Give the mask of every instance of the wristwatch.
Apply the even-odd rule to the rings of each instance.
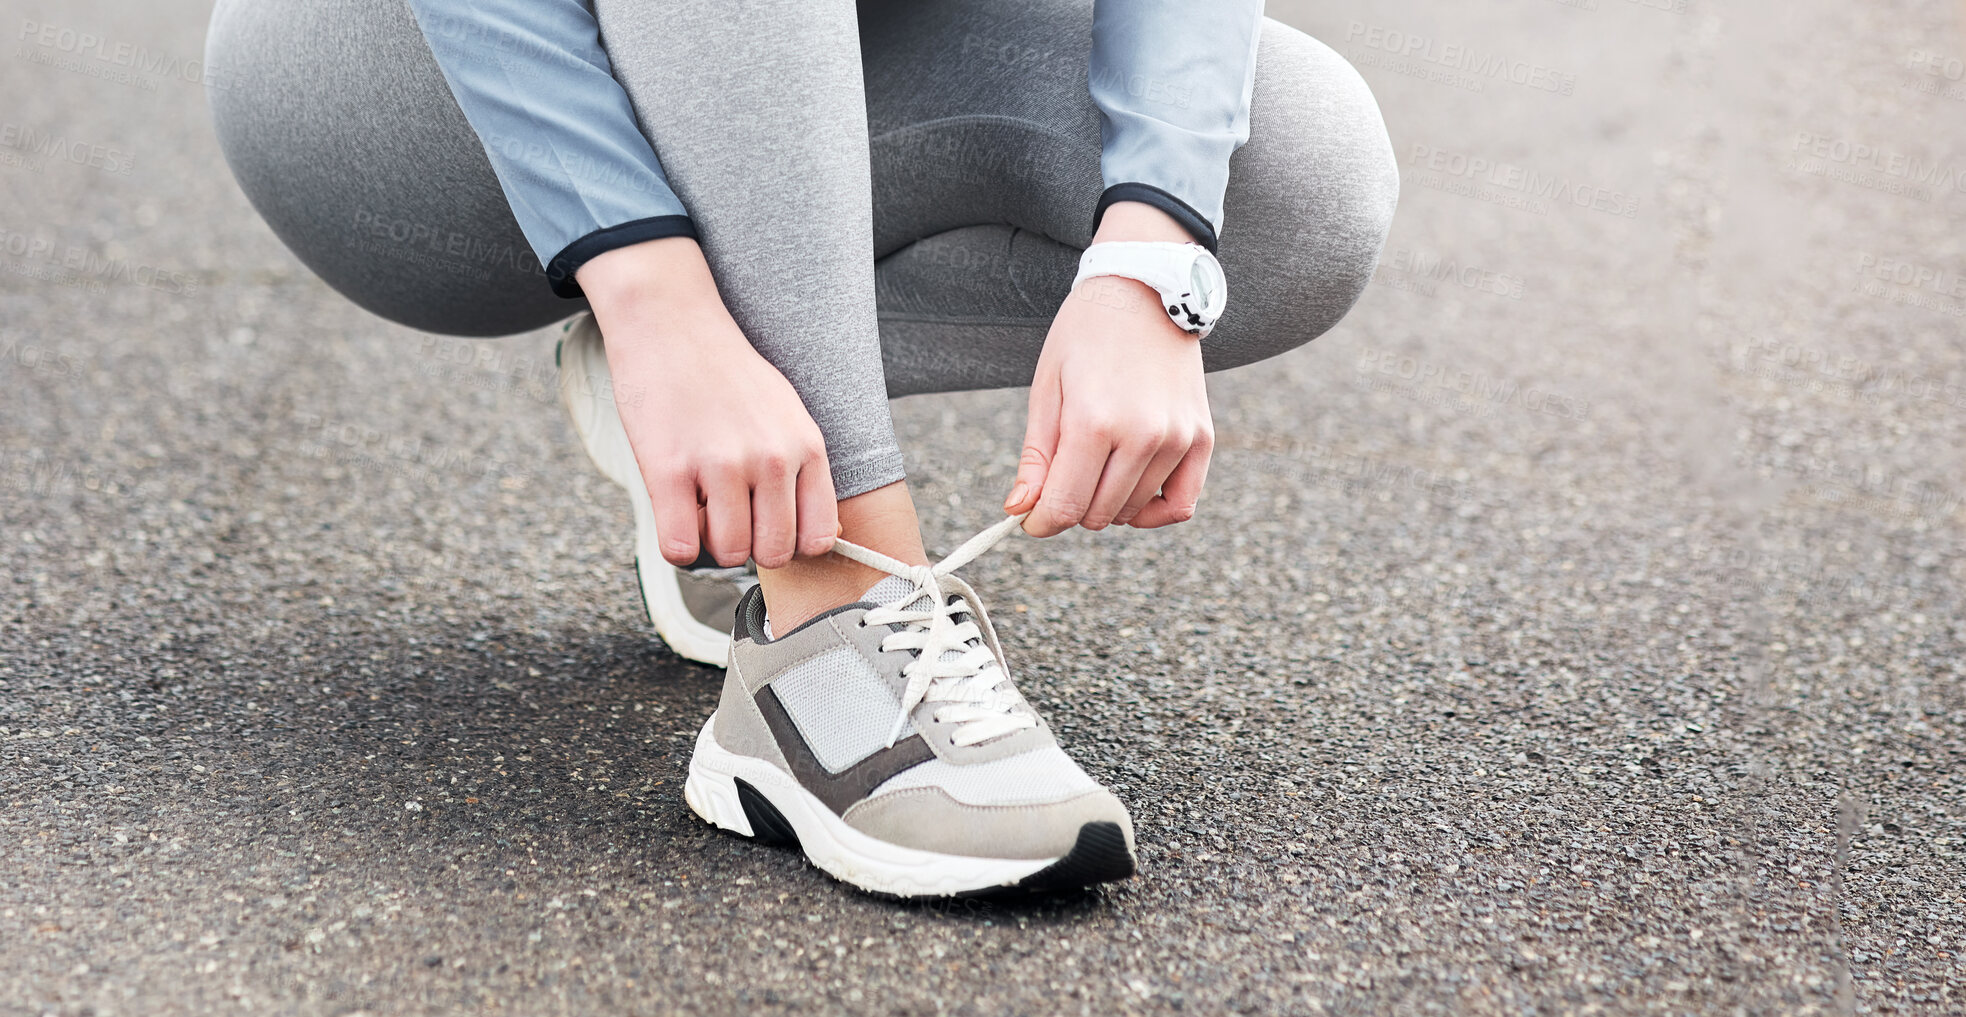
[[[1201,338],[1209,334],[1226,306],[1226,279],[1215,255],[1198,243],[1112,241],[1093,244],[1084,250],[1073,288],[1090,277],[1116,276],[1134,279],[1158,291],[1162,307],[1176,326]]]

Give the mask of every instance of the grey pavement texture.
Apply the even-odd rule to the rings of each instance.
[[[1137,815],[1143,872],[1094,892],[942,907],[883,904],[695,820],[678,793],[691,737],[713,706],[719,677],[652,642],[634,596],[627,501],[586,465],[551,396],[551,333],[479,343],[396,329],[345,304],[285,253],[232,186],[210,136],[198,76],[205,6],[193,0],[6,0],[0,97],[0,1015],[805,1013],[1760,1014],[1966,1012],[1966,681],[1962,681],[1966,444],[1966,5],[1925,0],[1432,0],[1274,4],[1271,12],[1348,52],[1380,95],[1402,161],[1403,204],[1377,283],[1343,326],[1303,351],[1213,380],[1222,446],[1199,520],[1171,530],[1018,541],[974,566],[1030,696]],[[1021,439],[1020,392],[904,400],[895,407],[932,543],[945,549],[994,517]],[[30,21],[107,40],[81,55],[28,30]]]

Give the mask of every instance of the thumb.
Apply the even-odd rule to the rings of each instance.
[[[1027,428],[1015,481],[1004,505],[1007,514],[1016,515],[1031,511],[1038,502],[1046,476],[1057,451],[1062,391],[1055,374],[1041,370],[1034,379],[1030,395]]]

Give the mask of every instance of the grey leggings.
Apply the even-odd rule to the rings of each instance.
[[[1029,384],[1049,323],[1068,293],[1101,189],[1099,119],[1084,82],[1091,34],[1091,0],[865,0],[750,0],[740,5],[702,0],[593,0],[605,47],[671,183],[695,222],[722,296],[744,334],[794,385],[825,436],[838,496],[858,495],[903,477],[886,397]],[[209,65],[226,67],[233,87],[211,93],[218,138],[245,193],[281,239],[330,285],[373,313],[414,328],[476,337],[522,333],[583,308],[553,296],[510,211],[478,141],[452,97],[404,0],[218,0],[208,43]],[[1323,334],[1349,310],[1371,276],[1397,201],[1398,173],[1383,122],[1368,88],[1341,56],[1303,33],[1269,20],[1260,44],[1247,143],[1232,160],[1219,251],[1231,287],[1228,311],[1204,344],[1206,368],[1217,371],[1277,355]]]

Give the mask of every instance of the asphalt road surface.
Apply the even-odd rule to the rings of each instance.
[[[585,463],[551,396],[551,332],[477,344],[413,334],[357,311],[312,278],[255,217],[219,159],[197,81],[207,5],[193,0],[7,0],[0,90],[0,1012],[8,1015],[820,1013],[1757,1014],[1966,1012],[1966,697],[1961,590],[1966,581],[1966,7],[1955,0],[1436,0],[1273,3],[1271,12],[1346,51],[1379,93],[1402,162],[1403,202],[1376,284],[1342,326],[1305,350],[1212,381],[1222,447],[1198,521],[1170,530],[1017,541],[971,570],[1001,620],[1023,686],[1081,761],[1134,809],[1144,870],[1097,892],[944,907],[883,904],[695,820],[679,796],[688,748],[720,681],[651,640],[634,595],[627,502]],[[910,399],[895,406],[931,542],[944,550],[995,516],[1021,437],[1021,392]],[[32,21],[110,40],[81,57],[25,27]],[[119,44],[151,53],[144,67],[114,62]]]

